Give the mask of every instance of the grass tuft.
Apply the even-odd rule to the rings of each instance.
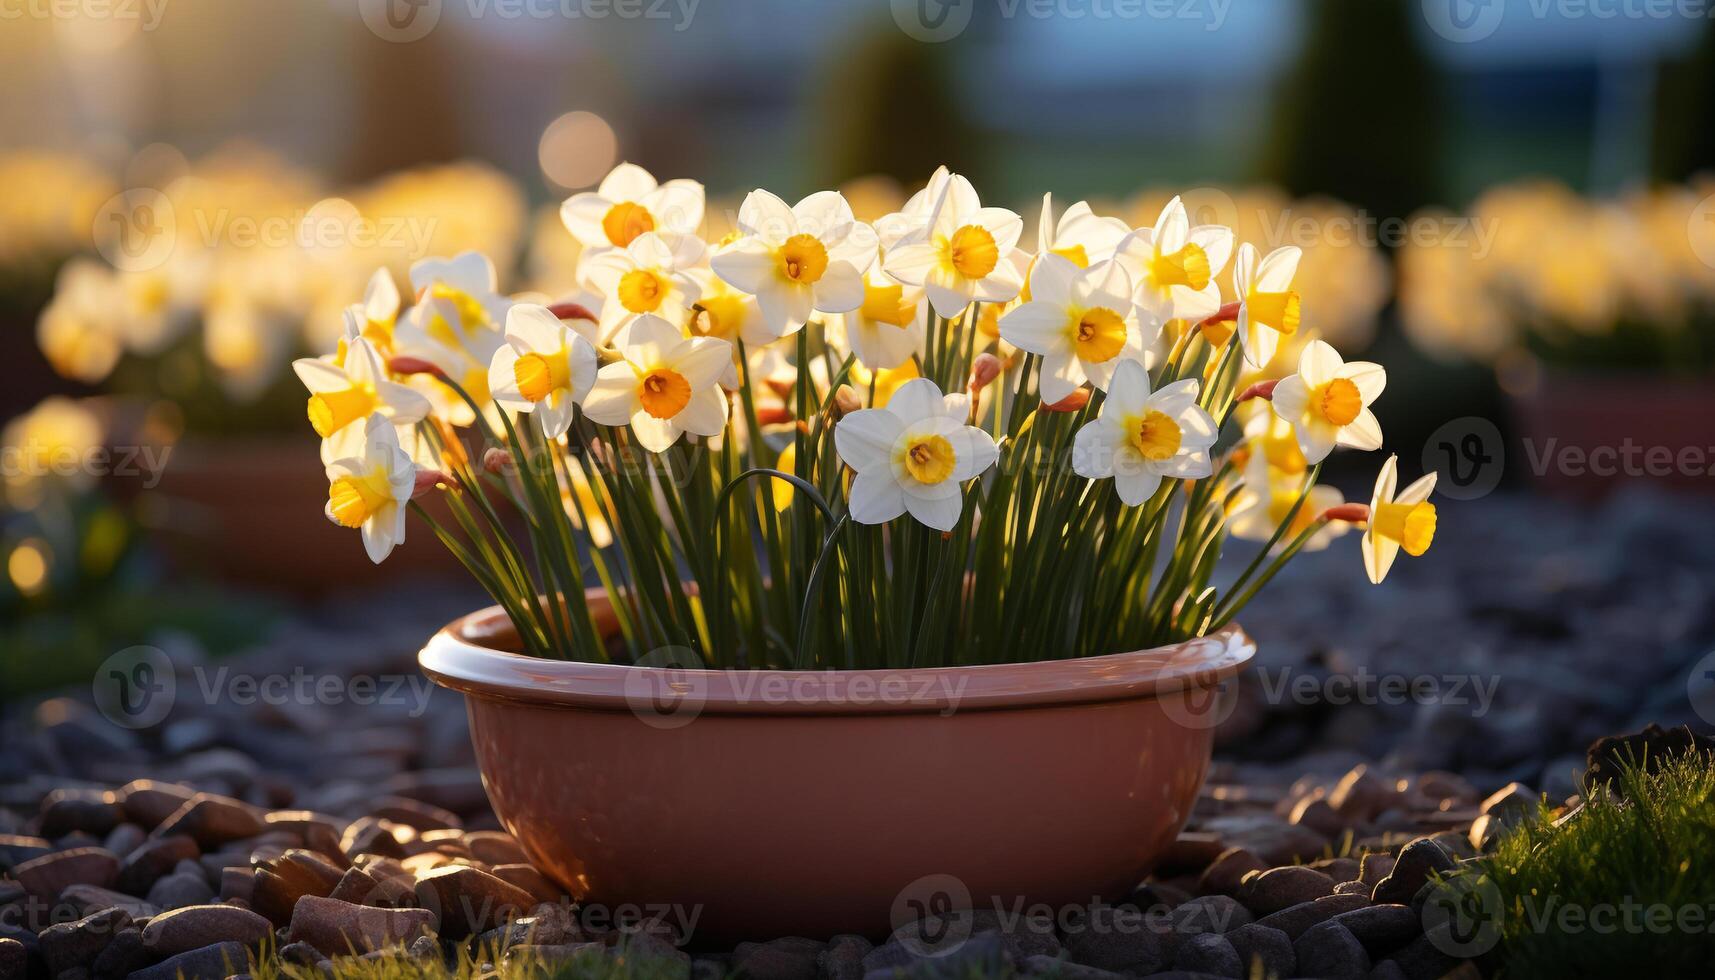
[[[1487,883],[1468,893],[1487,897],[1478,902],[1500,941],[1491,954],[1503,978],[1626,976],[1643,969],[1648,976],[1707,976],[1715,957],[1715,754],[1694,752],[1644,764],[1624,764],[1614,784],[1596,786],[1583,806],[1556,821],[1546,811],[1498,840],[1493,852],[1455,879]]]

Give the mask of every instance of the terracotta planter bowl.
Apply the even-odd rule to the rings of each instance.
[[[1086,659],[992,666],[846,672],[708,671],[547,661],[520,655],[504,613],[492,608],[455,622],[430,640],[419,661],[433,681],[466,694],[476,751],[493,809],[535,862],[581,900],[613,910],[646,908],[694,919],[697,940],[718,942],[855,932],[878,936],[930,909],[1044,903],[1057,910],[1120,897],[1139,883],[1188,818],[1209,764],[1218,686],[1254,656],[1254,644],[1236,627],[1177,646]],[[606,599],[597,591],[589,599],[605,614]]]

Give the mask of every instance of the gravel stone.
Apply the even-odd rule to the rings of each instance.
[[[1298,972],[1305,976],[1333,980],[1362,980],[1370,970],[1371,961],[1362,944],[1349,930],[1335,922],[1327,921],[1312,927],[1297,939],[1294,944]]]
[[[1436,842],[1428,838],[1418,838],[1405,846],[1401,851],[1394,866],[1388,875],[1376,884],[1371,897],[1376,904],[1408,904],[1432,873],[1444,874],[1456,867],[1453,858]]]
[[[1167,964],[1162,934],[1141,912],[1112,907],[1099,907],[1075,927],[1065,930],[1063,942],[1072,959],[1078,963],[1116,972],[1146,975],[1163,969]]]
[[[389,945],[413,940],[421,933],[434,930],[434,913],[425,909],[383,909],[357,905],[328,898],[305,896],[297,903],[286,937],[286,942],[304,942],[329,955],[368,952]]]
[[[797,937],[787,937],[763,943],[740,943],[733,952],[731,962],[732,968],[751,980],[818,980],[819,974],[818,962],[821,955],[826,949],[826,945],[818,941]]]
[[[1345,927],[1360,941],[1371,956],[1379,958],[1404,945],[1422,933],[1422,918],[1408,906],[1385,904],[1371,906],[1338,915],[1331,920]]]
[[[115,886],[118,890],[137,895],[145,895],[156,881],[173,870],[179,862],[187,860],[194,861],[201,856],[201,849],[194,839],[185,835],[174,834],[145,841],[127,854],[121,863]]]
[[[1368,906],[1370,902],[1366,895],[1331,895],[1277,912],[1258,920],[1260,924],[1279,929],[1295,940],[1311,927],[1340,914]]]
[[[178,872],[162,877],[148,891],[147,902],[164,910],[171,910],[212,903],[215,897],[214,891],[199,870],[195,874]]]
[[[42,856],[23,862],[12,869],[12,876],[33,895],[46,900],[56,899],[67,886],[85,884],[103,888],[111,887],[117,877],[120,865],[118,858],[104,849],[97,847],[79,847]]]
[[[1178,944],[1173,964],[1176,969],[1238,979],[1244,976],[1240,957],[1232,943],[1219,934],[1208,933],[1185,938]]]
[[[89,970],[95,980],[119,980],[149,964],[151,957],[143,943],[139,928],[131,927],[120,930],[93,961]]]
[[[1235,928],[1223,937],[1233,946],[1245,976],[1250,976],[1255,963],[1260,962],[1265,975],[1288,977],[1296,975],[1296,956],[1291,938],[1282,930],[1259,923],[1253,923]]]
[[[220,980],[243,971],[249,962],[249,954],[244,944],[236,942],[224,942],[176,955],[154,965],[129,974],[127,980],[213,980]]]
[[[473,866],[450,866],[429,871],[417,879],[415,892],[419,905],[436,913],[436,930],[443,939],[460,939],[494,928],[534,907],[537,903],[529,893]]]
[[[154,831],[154,836],[163,837],[179,834],[191,837],[205,850],[213,850],[225,844],[258,836],[266,830],[266,824],[257,808],[239,800],[208,793],[199,793],[162,822]]]
[[[861,980],[863,973],[863,958],[875,947],[867,938],[855,935],[839,935],[830,940],[827,946],[818,956],[818,975],[821,980]]]
[[[250,910],[227,905],[199,905],[168,911],[152,918],[143,929],[143,945],[156,957],[166,957],[225,942],[234,942],[252,946],[259,944],[272,935],[273,927],[267,919]]]
[[[1222,852],[1201,875],[1198,881],[1198,889],[1206,894],[1218,893],[1230,896],[1236,894],[1240,888],[1243,877],[1250,872],[1267,870],[1268,866],[1252,852],[1241,847],[1233,847]]]
[[[1254,913],[1264,916],[1332,894],[1335,881],[1327,875],[1302,866],[1286,866],[1248,875],[1242,880],[1237,899]]]
[[[113,940],[117,933],[131,925],[131,915],[120,909],[109,909],[93,913],[75,922],[55,924],[43,930],[38,937],[40,953],[50,972],[56,975],[75,968],[89,968],[99,953]]]

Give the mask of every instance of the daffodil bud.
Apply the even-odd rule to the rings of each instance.
[[[999,376],[1003,366],[1001,361],[994,353],[985,352],[978,355],[973,362],[968,383],[968,391],[974,396]]]
[[[387,363],[388,371],[396,376],[406,376],[420,374],[425,374],[444,379],[446,375],[441,368],[426,359],[410,356],[394,356]]]
[[[501,474],[511,469],[515,462],[513,454],[507,450],[499,448],[490,448],[485,452],[482,462],[483,469],[492,474]]]
[[[597,349],[597,358],[599,366],[604,367],[609,365],[623,362],[625,359],[623,354],[614,348],[603,347]]]
[[[449,475],[441,471],[432,469],[422,468],[417,471],[411,495],[412,499],[416,499],[432,492],[444,485],[450,485],[453,481]]]
[[[1261,398],[1265,400],[1271,400],[1279,379],[1255,383],[1245,389],[1239,396],[1237,401],[1242,402],[1257,398]]]
[[[1321,519],[1327,521],[1340,521],[1354,524],[1367,522],[1370,517],[1370,508],[1366,505],[1359,503],[1345,503],[1324,510],[1321,515]]]
[[[579,320],[596,321],[597,317],[588,309],[580,304],[568,302],[548,305],[548,311],[561,320]]]
[[[1092,396],[1089,388],[1080,388],[1056,402],[1042,404],[1041,410],[1047,412],[1057,412],[1066,413],[1077,412],[1086,406]]]
[[[858,395],[851,386],[842,384],[835,393],[833,404],[833,414],[836,420],[861,409],[861,402]]]
[[[759,425],[770,425],[783,424],[792,421],[793,416],[790,410],[783,406],[765,406],[757,408],[757,420]]]

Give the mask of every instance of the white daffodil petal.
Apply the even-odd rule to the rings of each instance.
[[[956,493],[933,497],[928,497],[907,492],[903,495],[906,508],[913,518],[933,529],[948,532],[952,531],[957,525],[962,512],[963,495]]]
[[[836,424],[834,433],[836,449],[842,461],[860,473],[885,470],[890,466],[893,449],[904,428],[904,423],[893,411],[886,409],[864,409],[846,416]]]
[[[907,511],[904,491],[893,479],[890,473],[879,471],[867,473],[861,472],[853,479],[849,492],[848,502],[852,520],[862,524],[880,524],[896,519]]]
[[[638,382],[635,371],[629,363],[620,362],[604,366],[599,369],[595,382],[583,403],[583,410],[591,420],[603,425],[616,426],[626,424],[639,409]]]
[[[1380,448],[1383,444],[1383,435],[1378,420],[1370,409],[1364,408],[1351,423],[1340,428],[1337,442],[1340,446],[1365,451],[1372,451]]]
[[[1161,474],[1153,469],[1138,465],[1127,466],[1123,464],[1116,465],[1114,475],[1115,489],[1122,502],[1129,506],[1140,506],[1152,497],[1159,487],[1162,479]]]
[[[865,289],[863,276],[856,267],[845,261],[835,261],[830,263],[822,277],[814,285],[814,309],[827,313],[844,313],[858,309],[864,301]]]

